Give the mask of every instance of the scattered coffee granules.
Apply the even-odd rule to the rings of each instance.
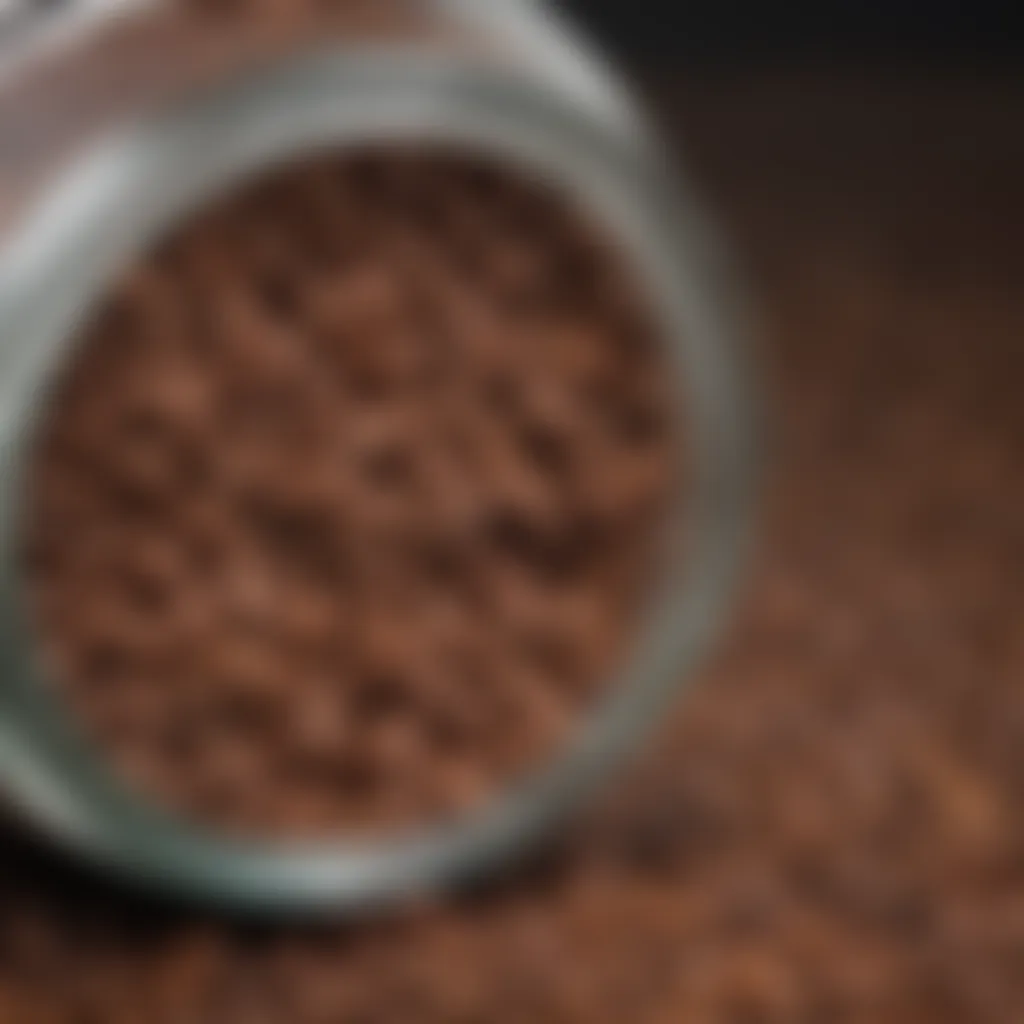
[[[1024,92],[991,83],[812,76],[794,81],[715,79],[683,93],[687,143],[719,189],[734,237],[761,282],[779,438],[759,564],[728,649],[616,801],[542,864],[493,886],[389,919],[341,928],[247,928],[188,914],[170,918],[46,862],[5,834],[0,841],[0,1022],[19,1024],[341,1024],[1018,1024],[1024,1004],[1024,703],[1020,581],[1024,555],[1023,276]]]
[[[318,833],[406,825],[465,810],[552,755],[616,669],[644,598],[675,475],[676,419],[663,349],[617,252],[553,186],[460,152],[397,146],[325,157],[272,175],[204,212],[119,283],[77,348],[41,431],[28,508],[31,589],[51,673],[104,752],[140,790],[214,825],[267,833]]]

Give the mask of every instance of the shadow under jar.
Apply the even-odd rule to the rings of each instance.
[[[532,4],[498,4],[486,18],[458,4],[395,4],[396,19],[359,21],[352,3],[334,45],[310,44],[317,22],[261,7],[238,42],[218,8],[172,15],[195,68],[181,83],[139,67],[160,102],[65,158],[51,182],[20,193],[0,262],[2,499],[0,772],[10,798],[51,835],[123,875],[182,895],[252,910],[345,910],[476,873],[540,836],[637,744],[690,670],[721,611],[742,545],[749,487],[748,404],[703,231],[650,135],[612,80]],[[80,46],[97,50],[163,15],[142,14]]]

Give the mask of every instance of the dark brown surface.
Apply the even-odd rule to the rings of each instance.
[[[673,486],[675,413],[654,329],[612,245],[555,190],[462,153],[398,148],[333,156],[275,174],[201,214],[120,284],[81,340],[41,430],[28,507],[30,576],[48,667],[95,739],[140,790],[223,828],[303,834],[412,824],[464,810],[549,757],[614,672],[626,648]]]
[[[619,805],[573,839],[552,862],[484,892],[382,923],[338,932],[247,932],[209,923],[164,923],[76,887],[60,892],[46,869],[27,872],[9,851],[0,904],[0,1020],[7,1023],[138,1020],[177,1022],[588,1022],[670,1024],[1016,1024],[1024,1002],[1024,636],[1020,628],[1024,538],[1024,404],[1020,399],[1024,352],[1024,140],[1024,90],[999,84],[872,79],[697,83],[679,91],[680,119],[759,287],[778,436],[761,555],[730,644]]]

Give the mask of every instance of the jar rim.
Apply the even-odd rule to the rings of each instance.
[[[723,616],[748,538],[755,476],[751,397],[731,295],[716,277],[716,250],[697,211],[686,203],[658,150],[623,138],[535,82],[492,68],[455,66],[440,57],[364,55],[348,52],[297,57],[185,104],[103,143],[67,172],[21,229],[0,261],[0,449],[4,475],[0,503],[0,778],[17,805],[48,834],[123,878],[193,900],[254,912],[353,911],[409,892],[453,883],[525,848],[594,787],[644,737],[693,670]],[[688,510],[688,571],[659,595],[631,662],[564,752],[525,785],[497,796],[487,807],[443,828],[371,843],[330,841],[287,845],[226,839],[164,816],[119,788],[72,735],[55,697],[37,676],[18,584],[20,479],[45,389],[84,310],[104,293],[117,274],[172,225],[250,174],[322,149],[404,139],[465,146],[553,176],[593,208],[646,275],[652,299],[671,331],[671,347],[691,422],[697,472]]]

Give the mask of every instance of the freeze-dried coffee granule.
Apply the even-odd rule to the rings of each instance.
[[[289,834],[404,826],[463,811],[538,766],[563,742],[618,667],[645,596],[674,481],[678,439],[664,350],[616,249],[554,186],[455,150],[395,146],[337,154],[273,174],[200,214],[121,280],[81,339],[47,413],[30,478],[30,582],[47,668],[102,750],[138,790],[216,826]]]

